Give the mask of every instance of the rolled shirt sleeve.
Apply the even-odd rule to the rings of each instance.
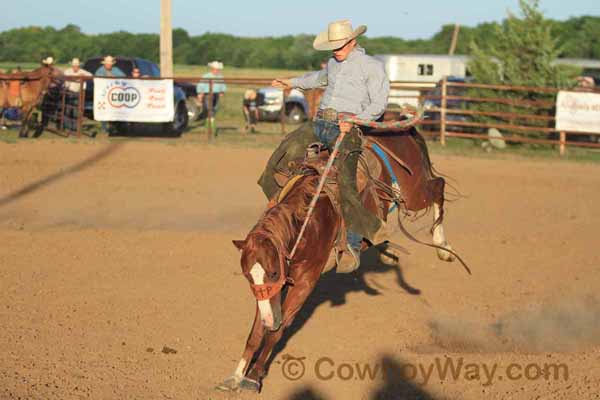
[[[291,79],[292,86],[296,88],[304,89],[304,90],[317,88],[327,86],[327,68],[321,70],[308,73],[300,77],[295,78]]]
[[[383,114],[387,106],[390,89],[390,83],[382,63],[376,60],[370,60],[367,65],[367,89],[370,100],[370,103],[361,113],[357,114],[357,117],[364,120],[378,120]]]

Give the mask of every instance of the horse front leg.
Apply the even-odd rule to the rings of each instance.
[[[222,391],[240,391],[240,385],[248,368],[254,354],[259,348],[263,339],[265,331],[265,328],[262,322],[259,309],[257,304],[255,318],[249,335],[246,344],[244,351],[235,371],[234,371],[233,375],[227,378],[215,388]]]
[[[433,228],[432,226],[433,243],[437,246],[439,246],[445,249],[452,250],[452,247],[449,245],[445,235],[443,224],[444,210],[444,193],[445,181],[441,178],[436,178],[433,183],[433,189],[432,191],[434,195],[433,202]],[[449,252],[442,249],[437,249],[437,254],[439,259],[444,261],[451,262],[455,260],[455,257]]]
[[[283,315],[281,327],[276,331],[269,331],[266,333],[265,342],[256,361],[251,370],[239,386],[243,389],[258,392],[260,392],[262,381],[266,374],[266,363],[274,347],[279,341],[283,334],[285,329],[291,325],[295,317],[316,285],[319,276],[301,282],[297,282],[289,289],[282,308]]]

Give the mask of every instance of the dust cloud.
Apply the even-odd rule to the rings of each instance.
[[[429,323],[434,343],[448,350],[484,352],[497,352],[508,351],[530,353],[572,351],[577,351],[587,347],[600,344],[600,302],[593,295],[580,299],[574,299],[546,304],[513,312],[502,317],[492,323],[484,323],[480,321],[467,321],[451,317],[436,318]]]

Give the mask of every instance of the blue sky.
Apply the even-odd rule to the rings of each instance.
[[[500,20],[505,17],[508,9],[518,10],[518,0],[419,0],[343,0],[283,0],[173,0],[173,26],[183,28],[196,35],[207,31],[229,33],[244,36],[273,36],[302,33],[316,33],[324,28],[330,20],[349,18],[356,24],[365,24],[369,26],[368,36],[396,36],[408,39],[431,37],[442,25],[456,22],[466,25],[475,25],[481,22]],[[30,25],[61,27],[68,23],[79,25],[85,33],[111,32],[117,30],[125,30],[133,32],[159,32],[159,0],[52,0],[11,0],[8,13],[0,19],[0,30]],[[590,15],[600,16],[600,0],[541,0],[541,7],[549,18],[565,19],[571,16]]]

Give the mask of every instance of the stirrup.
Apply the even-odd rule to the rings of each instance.
[[[351,273],[359,269],[360,265],[360,250],[353,249],[348,243],[345,250],[340,251],[336,251],[336,273]]]

